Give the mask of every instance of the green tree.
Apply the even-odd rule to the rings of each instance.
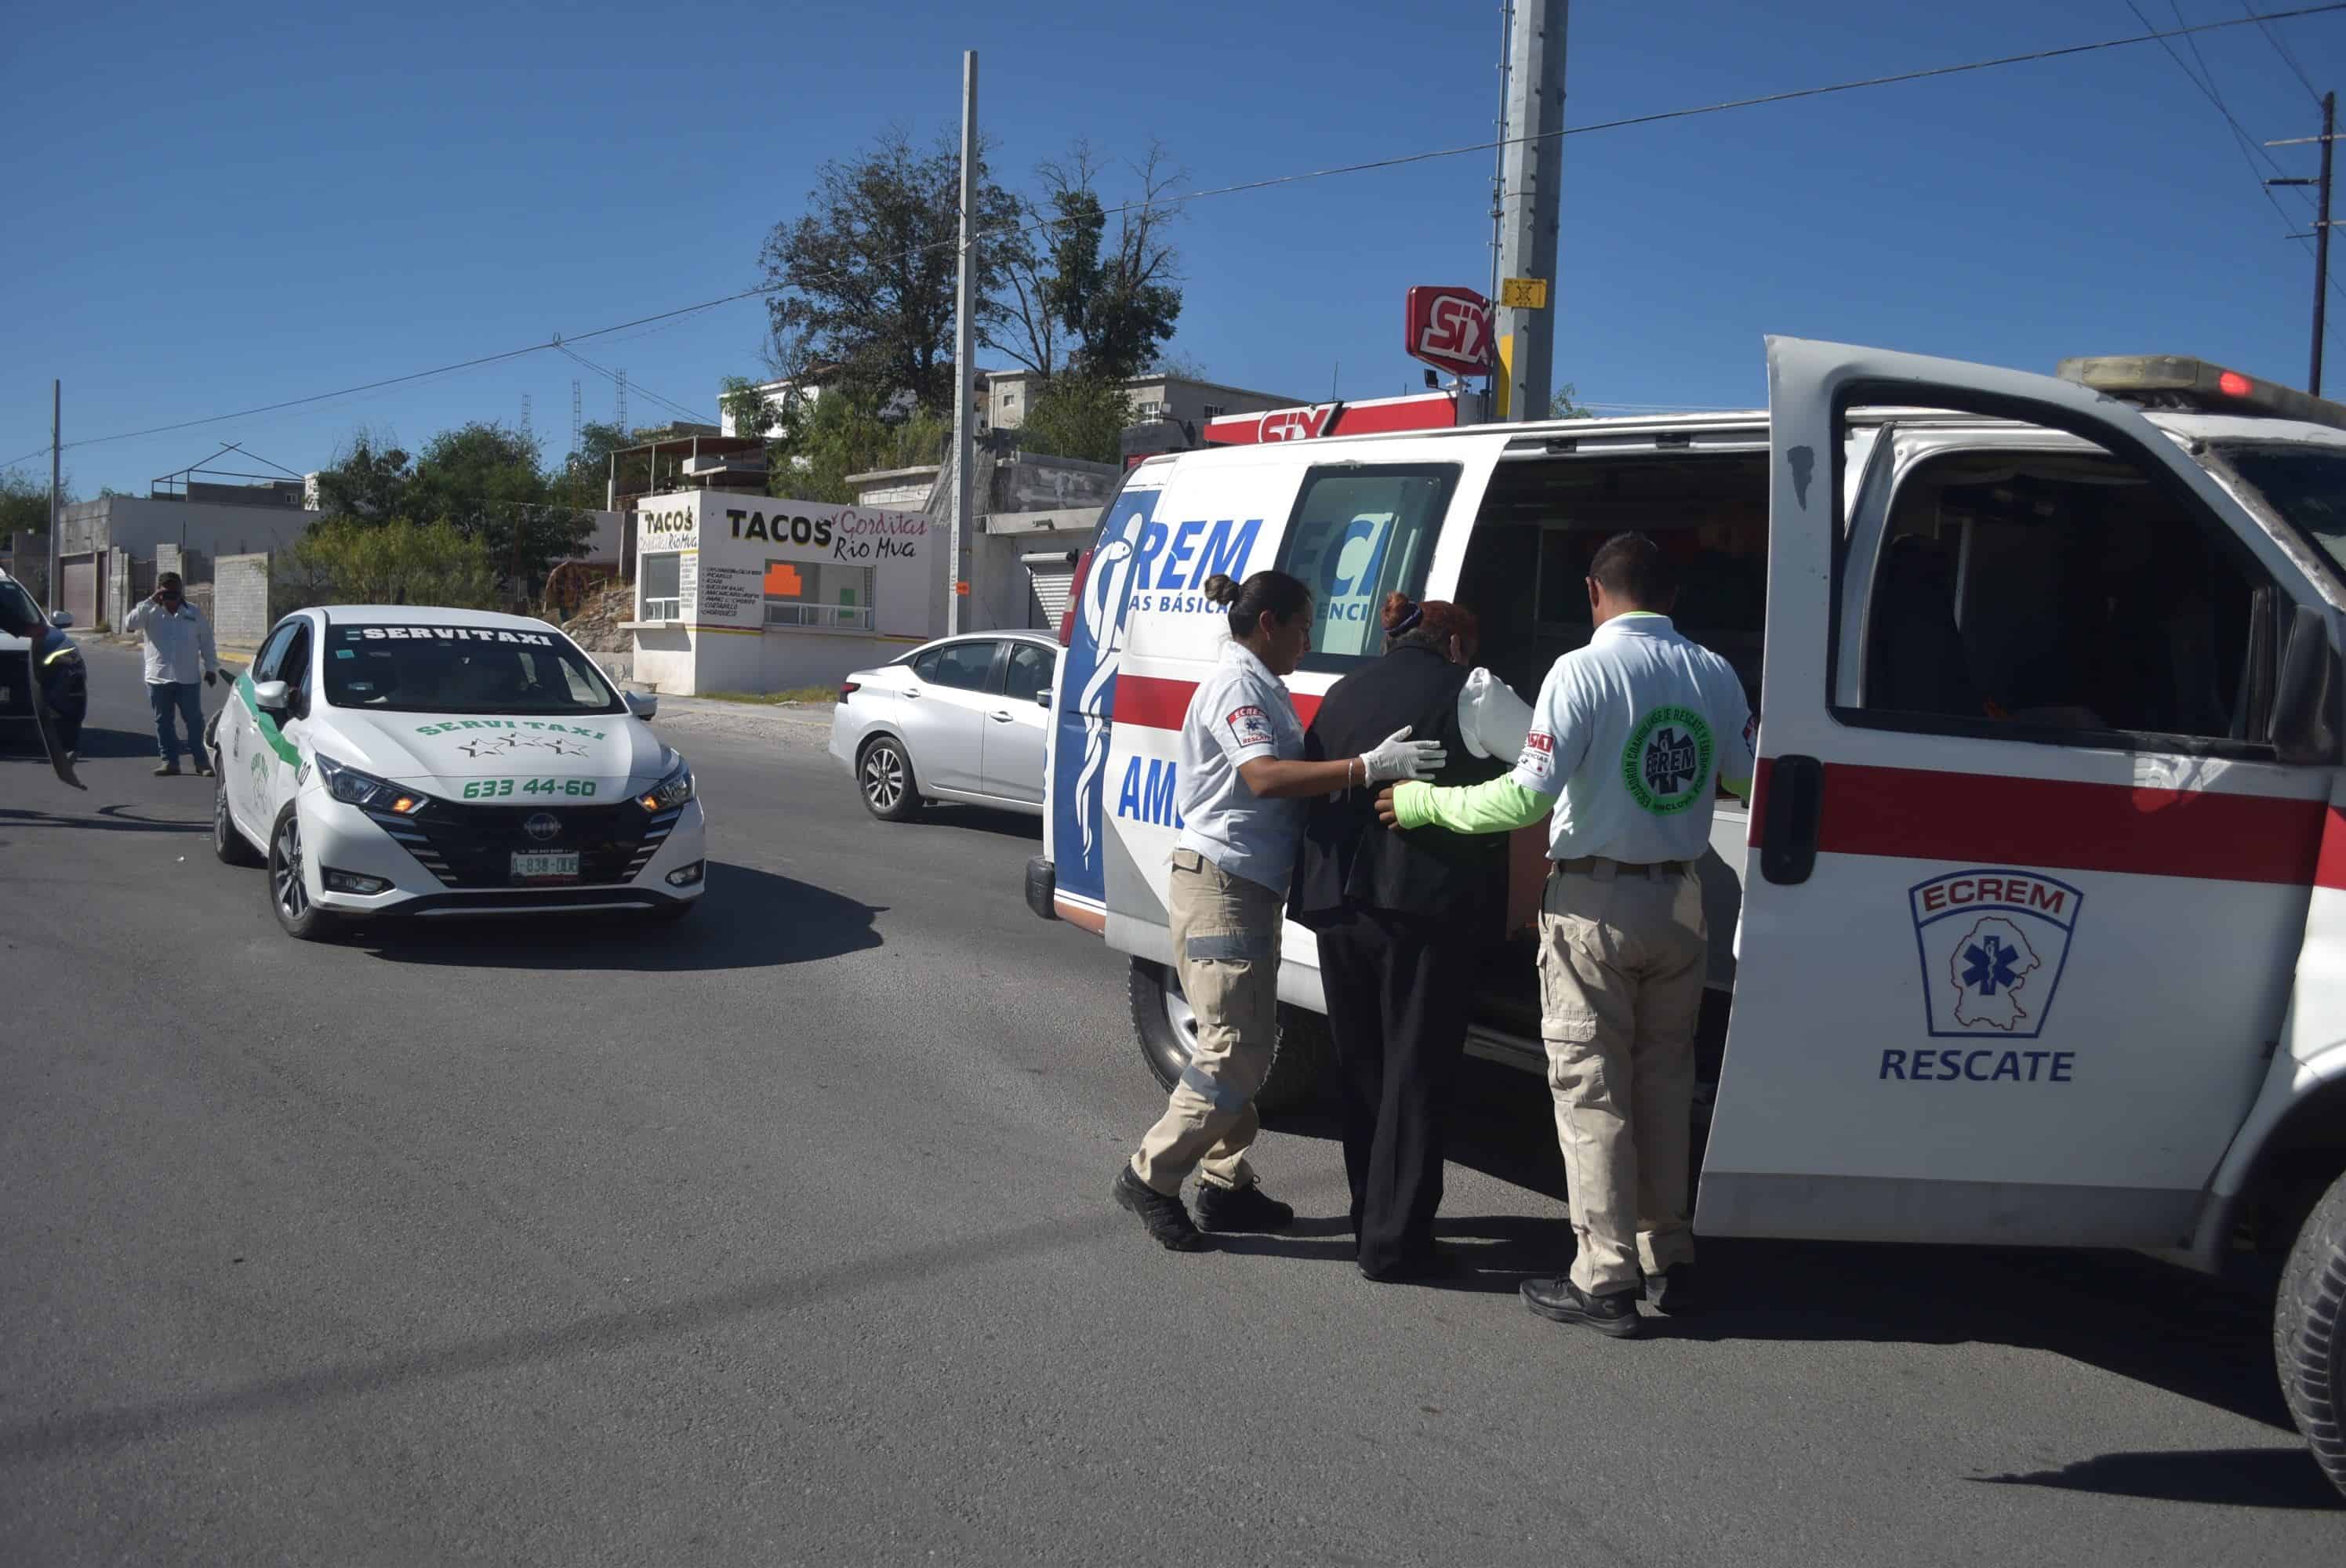
[[[760,393],[748,381],[734,377],[724,383],[722,407],[740,430],[773,429],[769,443],[769,493],[776,497],[845,504],[856,500],[848,475],[941,462],[953,435],[950,418],[924,410],[882,406],[856,389],[840,384],[815,395]]]
[[[586,509],[602,509],[607,497],[612,453],[636,443],[636,434],[616,424],[587,421],[580,428],[578,449],[567,454],[561,473],[553,483],[553,498],[566,504]],[[622,473],[618,477],[624,489],[629,475]]]
[[[855,159],[825,163],[801,217],[775,225],[761,251],[760,267],[769,288],[769,360],[785,375],[819,362],[836,365],[841,383],[873,408],[900,390],[909,390],[923,409],[950,409],[954,375],[952,364],[960,178],[958,147],[944,137],[923,152],[899,129]],[[982,332],[1001,315],[999,298],[1015,246],[996,241],[977,247],[977,327]],[[1020,205],[980,167],[974,222],[981,230],[1015,230],[1018,226]]]
[[[1576,384],[1567,382],[1551,396],[1547,417],[1555,420],[1595,418],[1593,412],[1576,402]]]
[[[502,566],[488,540],[443,521],[422,525],[403,516],[377,522],[343,517],[314,524],[281,559],[271,606],[280,611],[326,603],[407,604],[471,608],[494,606]]]
[[[1021,446],[1028,451],[1113,464],[1120,463],[1120,433],[1135,419],[1132,400],[1117,381],[1064,371],[1040,387],[1017,433]]]
[[[17,533],[47,535],[50,497],[46,473],[36,476],[21,469],[0,470],[0,540]],[[59,490],[59,507],[74,503],[70,475],[61,475]]]
[[[319,509],[329,516],[381,522],[407,510],[406,491],[414,474],[412,456],[388,437],[363,430],[354,433],[328,466],[319,471],[317,482]]]
[[[1103,165],[1087,145],[1078,142],[1065,160],[1038,166],[1043,195],[1022,203],[1025,226],[1044,237],[1039,244],[1024,239],[1005,249],[1005,273],[1003,306],[984,329],[985,344],[1048,378],[1065,368],[1097,381],[1116,381],[1139,374],[1158,360],[1178,321],[1182,302],[1176,252],[1164,233],[1180,211],[1167,199],[1184,178],[1160,144],[1152,144],[1142,161],[1130,167],[1138,185],[1137,196],[1119,206],[1112,233],[1098,185]]]

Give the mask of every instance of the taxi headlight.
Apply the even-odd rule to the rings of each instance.
[[[649,813],[674,809],[693,799],[696,791],[694,780],[688,767],[680,761],[675,769],[638,798],[638,804]]]
[[[313,758],[328,792],[338,801],[364,809],[383,809],[403,815],[413,815],[430,802],[428,797],[393,784],[320,753]]]

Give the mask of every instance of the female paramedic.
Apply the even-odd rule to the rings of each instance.
[[[1261,1194],[1245,1156],[1260,1127],[1252,1099],[1268,1073],[1278,1032],[1277,986],[1283,911],[1301,829],[1304,797],[1357,790],[1366,801],[1385,780],[1433,779],[1446,759],[1439,740],[1411,741],[1406,727],[1362,753],[1330,761],[1304,761],[1304,735],[1281,677],[1295,671],[1311,644],[1314,607],[1309,587],[1293,576],[1267,569],[1237,583],[1219,574],[1203,585],[1208,601],[1226,607],[1230,638],[1188,706],[1179,738],[1177,803],[1183,824],[1172,858],[1168,897],[1170,935],[1179,978],[1198,1023],[1194,1053],[1170,1094],[1167,1110],[1117,1178],[1114,1196],[1168,1250],[1188,1251],[1204,1244],[1199,1231],[1275,1231],[1293,1220],[1293,1209]],[[1194,1169],[1200,1178],[1196,1226],[1180,1199],[1181,1185]]]
[[[1343,1145],[1359,1271],[1374,1282],[1420,1279],[1451,1272],[1451,1260],[1435,1248],[1433,1227],[1443,1189],[1443,1128],[1449,1091],[1463,1053],[1475,960],[1504,934],[1508,840],[1427,828],[1402,834],[1383,827],[1366,793],[1350,792],[1310,802],[1290,906],[1294,920],[1315,931],[1340,1085]],[[1306,737],[1306,759],[1346,754],[1364,737],[1382,734],[1396,725],[1443,742],[1450,760],[1436,781],[1468,785],[1504,776],[1521,752],[1532,710],[1489,671],[1474,667],[1480,625],[1472,611],[1441,601],[1413,604],[1397,592],[1383,606],[1386,655],[1344,677],[1326,696]]]

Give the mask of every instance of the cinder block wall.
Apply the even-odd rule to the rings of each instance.
[[[216,639],[224,648],[256,649],[271,625],[270,610],[270,555],[265,553],[218,556],[215,563],[213,619]]]

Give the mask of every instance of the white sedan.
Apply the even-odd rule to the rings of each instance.
[[[268,866],[272,910],[289,935],[315,941],[353,916],[439,917],[625,909],[675,918],[690,912],[704,890],[705,823],[689,767],[644,724],[657,699],[618,693],[585,653],[547,623],[510,615],[414,606],[342,606],[300,610],[278,622],[212,728],[209,741],[216,773],[215,852],[228,864]]]
[[[1045,753],[1052,695],[1062,648],[1042,633],[996,632],[949,638],[926,645],[882,667],[856,672],[842,681],[829,750],[853,776],[867,809],[882,820],[903,821],[914,816],[924,800],[948,800],[987,805],[1040,816],[1044,809]]]

